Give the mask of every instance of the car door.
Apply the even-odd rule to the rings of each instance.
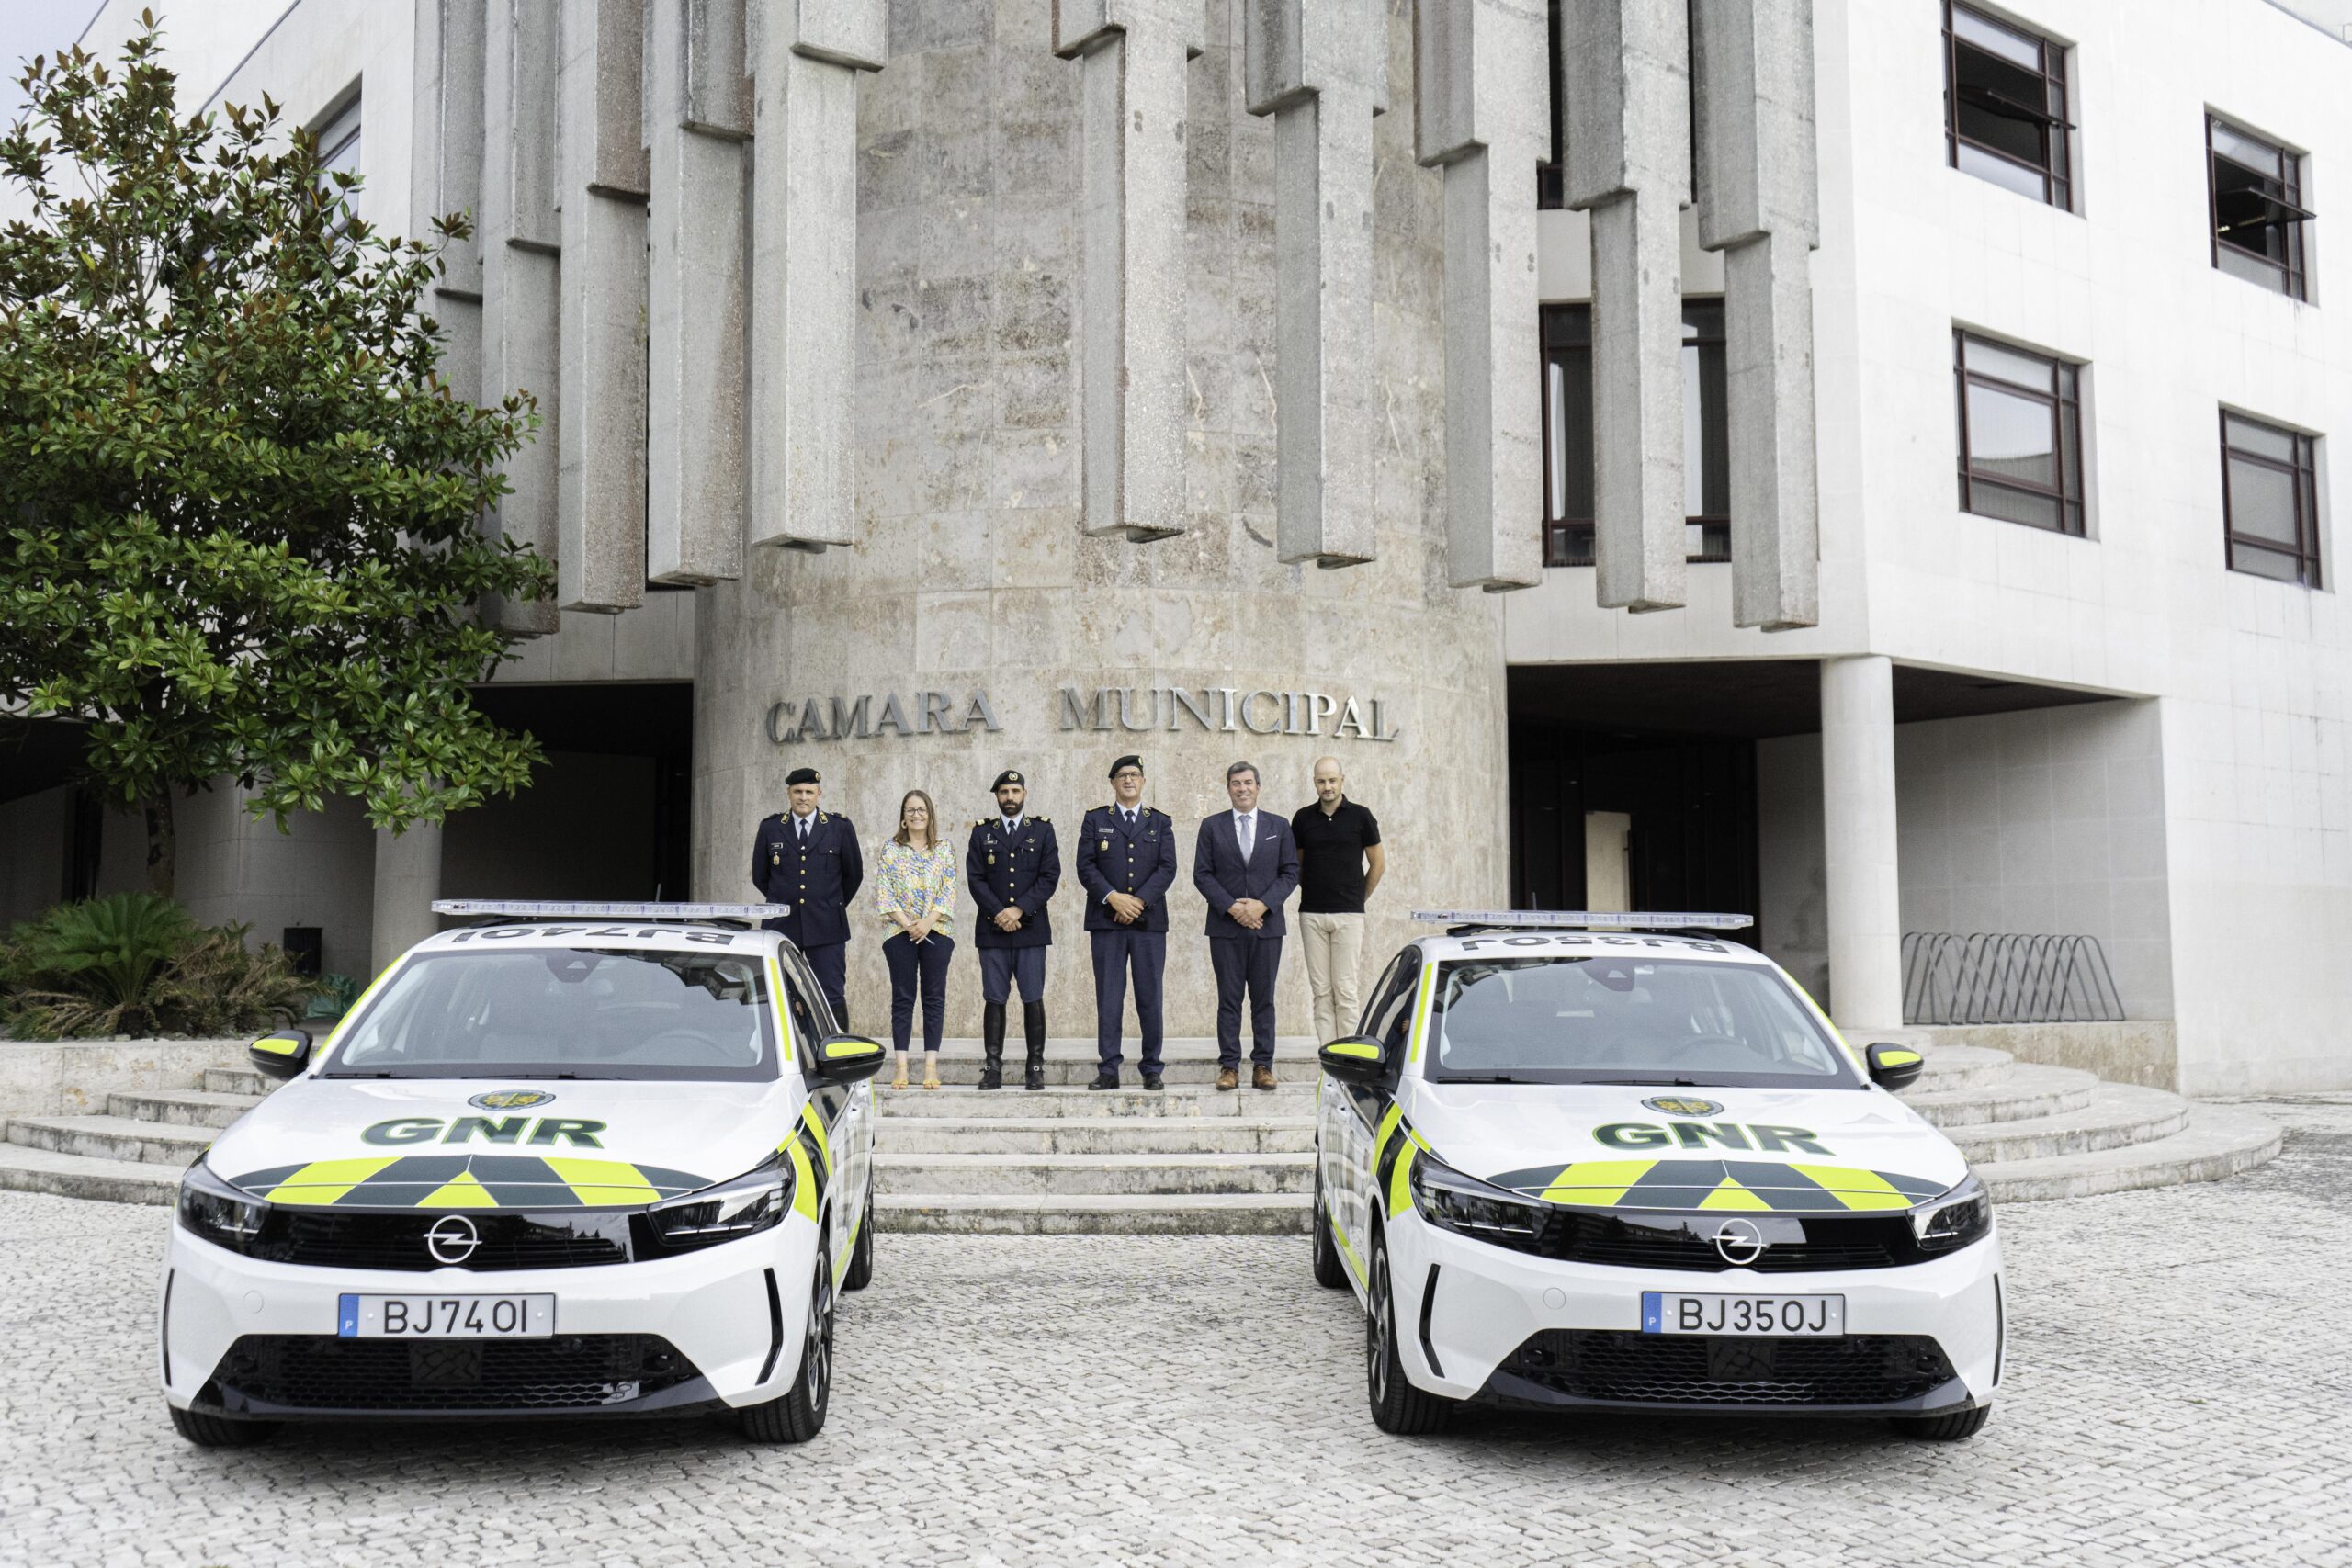
[[[1334,1207],[1353,1245],[1359,1248],[1359,1264],[1376,1201],[1374,1163],[1377,1129],[1393,1097],[1396,1072],[1393,1065],[1385,1087],[1357,1088],[1340,1097],[1346,1145],[1344,1156],[1344,1200]],[[1359,1032],[1382,1040],[1394,1064],[1401,1062],[1404,1044],[1409,1033],[1411,1012],[1420,968],[1419,949],[1408,947],[1400,953],[1382,976],[1359,1023]]]
[[[873,1132],[873,1092],[871,1079],[846,1087],[828,1086],[822,1092],[826,1100],[839,1105],[828,1129],[828,1145],[833,1156],[835,1248],[844,1247],[870,1188]],[[798,949],[786,949],[785,966],[788,985],[796,987],[815,1021],[816,1034],[810,1043],[811,1056],[823,1038],[842,1032],[811,966]]]

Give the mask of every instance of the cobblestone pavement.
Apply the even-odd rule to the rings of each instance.
[[[2291,1129],[2284,1156],[2262,1171],[2222,1184],[2005,1210],[2013,1321],[2008,1389],[1985,1432],[1967,1445],[1909,1444],[1873,1426],[1476,1417],[1441,1439],[1387,1438],[1366,1416],[1359,1375],[1360,1317],[1348,1296],[1312,1285],[1302,1239],[884,1237],[876,1284],[844,1311],[831,1424],[808,1449],[750,1449],[717,1422],[615,1427],[311,1428],[243,1452],[197,1451],[173,1436],[151,1381],[153,1269],[167,1213],[0,1192],[0,1331],[20,1367],[0,1388],[0,1562],[34,1563],[731,1562],[1190,1564],[1262,1562],[1447,1563],[1975,1564],[2340,1563],[2352,1552],[2352,1094],[2263,1102]]]

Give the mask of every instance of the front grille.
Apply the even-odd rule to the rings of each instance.
[[[609,1410],[639,1404],[700,1376],[694,1365],[660,1336],[619,1334],[553,1337],[540,1339],[403,1341],[311,1336],[246,1336],[235,1341],[218,1367],[203,1400],[234,1411],[270,1413],[383,1411],[424,1413]]]
[[[245,1248],[249,1255],[277,1262],[392,1271],[427,1271],[446,1266],[487,1272],[627,1263],[632,1257],[629,1216],[625,1211],[469,1212],[465,1216],[476,1226],[481,1245],[460,1264],[446,1265],[434,1258],[424,1241],[425,1233],[450,1211],[343,1211],[272,1207],[261,1235]]]
[[[1611,1331],[1545,1330],[1533,1335],[1498,1368],[1498,1379],[1519,1378],[1544,1392],[1581,1400],[1623,1403],[1783,1407],[1884,1405],[1917,1400],[1955,1377],[1949,1359],[1932,1337],[1865,1335],[1822,1338],[1677,1337]],[[1506,1385],[1494,1391],[1507,1397],[1513,1392]]]
[[[1561,1260],[1623,1267],[1718,1273],[1732,1268],[1713,1245],[1713,1234],[1728,1216],[1720,1213],[1630,1215],[1555,1206],[1541,1235],[1515,1244],[1518,1248]],[[1748,1268],[1760,1274],[1886,1268],[1925,1260],[1905,1214],[1808,1215],[1747,1215],[1770,1245]]]

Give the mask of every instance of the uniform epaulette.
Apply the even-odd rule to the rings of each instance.
[[[971,820],[971,827],[977,829],[985,825],[986,819],[978,818]]]
[[[1050,823],[1050,818],[1043,815],[1036,815],[1028,819],[1042,823]]]

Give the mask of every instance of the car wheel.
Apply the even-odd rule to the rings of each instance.
[[[1318,1163],[1312,1218],[1313,1275],[1317,1283],[1327,1288],[1342,1288],[1348,1281],[1331,1229],[1331,1220],[1325,1201],[1323,1185]]]
[[[1396,1435],[1424,1436],[1442,1430],[1450,1421],[1453,1402],[1414,1387],[1407,1377],[1398,1357],[1389,1266],[1384,1235],[1376,1231],[1372,1235],[1367,1320],[1367,1377],[1369,1400],[1374,1423],[1383,1430]]]
[[[1989,1421],[1990,1406],[1980,1406],[1970,1410],[1940,1416],[1895,1417],[1892,1423],[1897,1432],[1905,1437],[1917,1439],[1940,1441],[1961,1441],[1973,1438]]]
[[[876,1219],[870,1183],[856,1241],[842,1281],[844,1291],[865,1290],[871,1282],[874,1275]]]
[[[831,1370],[834,1303],[828,1259],[820,1255],[798,1370],[789,1389],[782,1396],[740,1411],[744,1432],[754,1443],[805,1443],[821,1431],[827,1411]]]
[[[277,1429],[275,1422],[232,1419],[167,1405],[172,1425],[184,1439],[202,1448],[239,1448],[263,1441]]]

